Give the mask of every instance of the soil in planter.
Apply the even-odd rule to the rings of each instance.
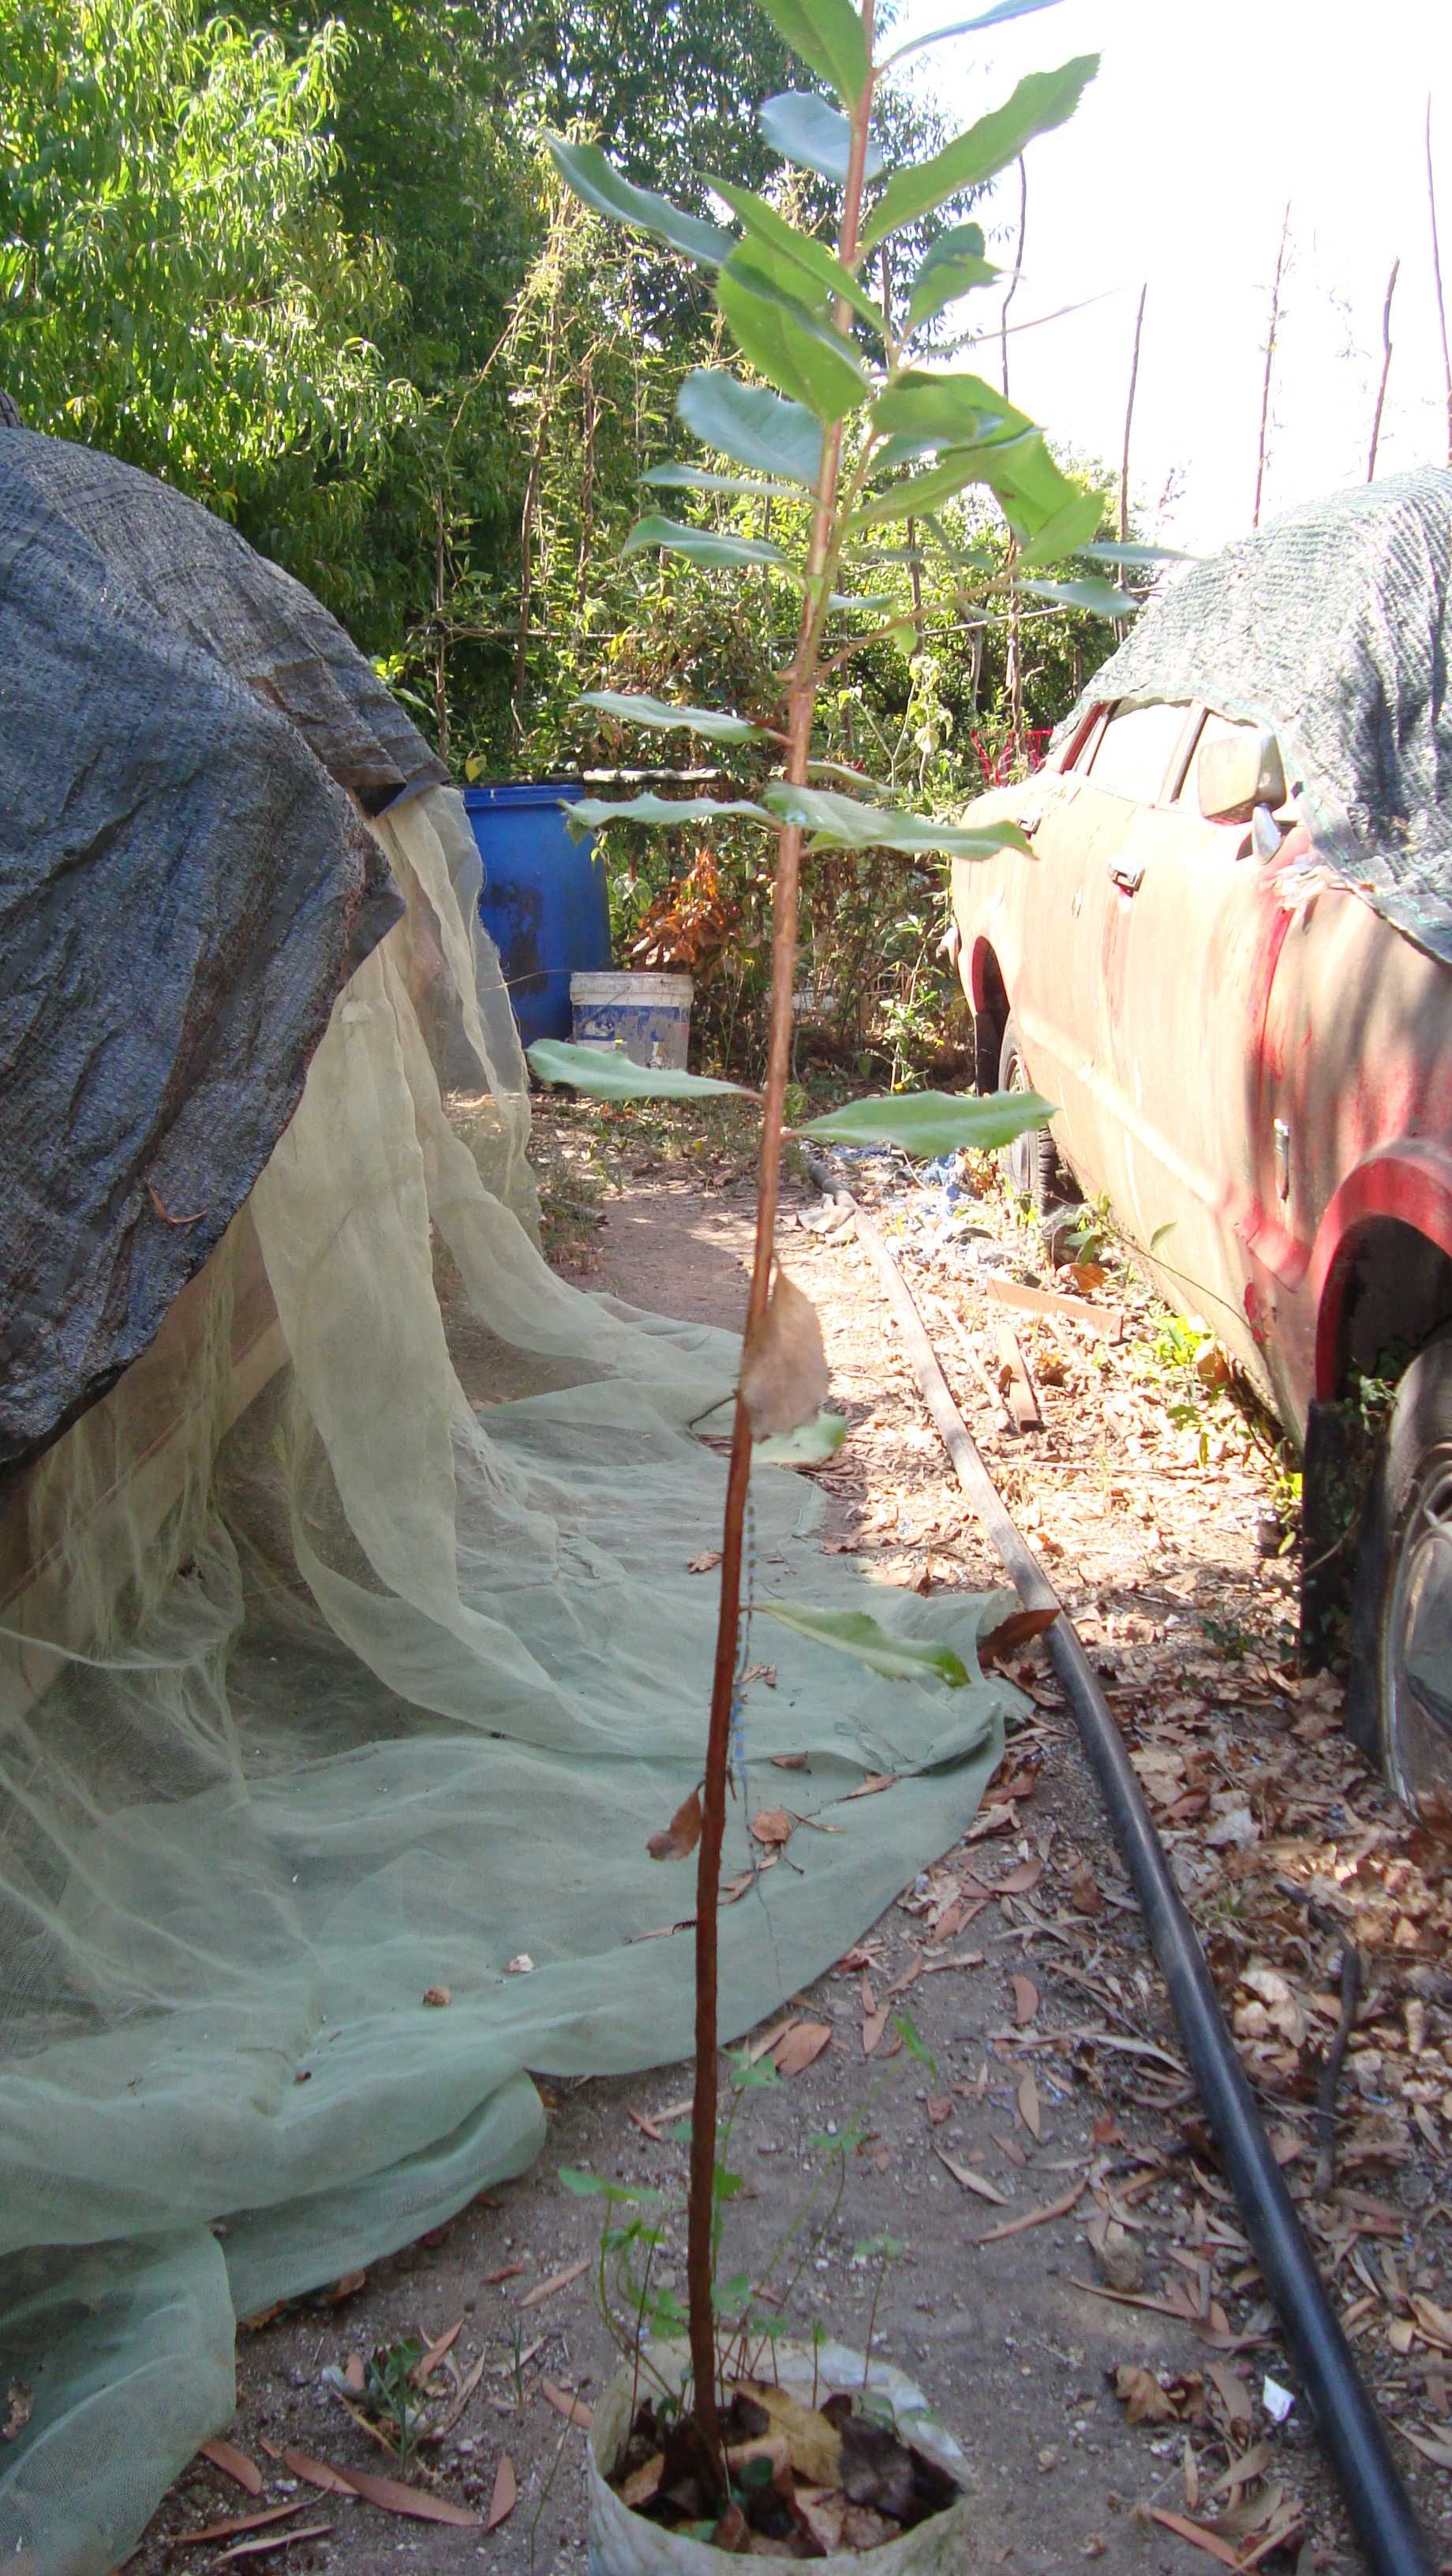
[[[649,2397],[637,2409],[629,2441],[609,2482],[630,2510],[674,2533],[700,2540],[733,2554],[805,2560],[880,2547],[955,2504],[960,2490],[945,2472],[899,2435],[885,2412],[877,2412],[872,2395],[831,2394],[815,2409],[768,2382],[738,2382],[721,2416],[730,2494],[721,2502],[717,2465],[693,2419],[676,2415],[663,2422]]]

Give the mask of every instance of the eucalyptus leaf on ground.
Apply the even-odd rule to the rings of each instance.
[[[810,487],[815,484],[821,468],[823,433],[820,424],[807,409],[764,388],[747,386],[725,369],[692,370],[683,383],[676,404],[679,419],[701,442],[742,464]]]
[[[808,1605],[779,1602],[757,1602],[757,1614],[771,1617],[816,1644],[844,1653],[885,1678],[922,1681],[937,1680],[952,1688],[965,1687],[971,1679],[967,1666],[950,1647],[893,1635],[868,1613],[817,1609]]]
[[[528,1050],[528,1062],[537,1079],[548,1084],[567,1084],[591,1096],[606,1099],[705,1097],[726,1094],[751,1097],[741,1085],[666,1068],[644,1068],[631,1061],[622,1048],[596,1048],[561,1040],[538,1040]]]
[[[1054,1106],[1032,1091],[1017,1091],[978,1096],[926,1091],[854,1101],[794,1130],[801,1137],[839,1143],[896,1145],[911,1155],[933,1159],[960,1150],[997,1150],[1054,1116]]]
[[[762,731],[747,720],[724,711],[691,706],[674,706],[651,695],[596,690],[586,692],[572,704],[577,708],[591,708],[620,719],[658,730],[688,730],[705,738],[731,742],[759,741]]]
[[[616,170],[598,145],[547,136],[548,149],[564,181],[581,201],[619,222],[655,235],[695,263],[714,268],[726,258],[733,246],[731,235],[678,207],[656,192],[638,187]]]
[[[786,91],[769,98],[759,111],[759,125],[766,140],[784,157],[840,186],[847,178],[852,132],[847,118],[813,92]],[[880,149],[869,143],[866,172],[869,179],[879,175],[884,165]]]

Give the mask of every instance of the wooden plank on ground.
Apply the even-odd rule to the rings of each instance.
[[[987,1297],[994,1303],[1039,1316],[1058,1316],[1080,1325],[1112,1344],[1123,1339],[1124,1317],[1120,1308],[1103,1306],[1056,1291],[1033,1288],[995,1275],[985,1282]]]
[[[1004,1396],[1015,1431],[1021,1433],[1042,1428],[1042,1419],[1036,1395],[1017,1336],[1006,1317],[1000,1317],[995,1323],[995,1338],[1002,1374],[1007,1375]]]

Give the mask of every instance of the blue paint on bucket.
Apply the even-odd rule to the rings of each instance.
[[[572,973],[609,968],[611,955],[607,883],[603,858],[590,835],[572,841],[566,827],[564,809],[585,794],[579,782],[561,781],[542,784],[504,784],[466,787],[462,795],[485,872],[479,915],[498,948],[523,1044],[542,1038],[569,1038],[572,1026],[570,980]]]

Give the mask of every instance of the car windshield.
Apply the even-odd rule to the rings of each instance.
[[[1089,771],[1096,787],[1144,803],[1153,803],[1160,798],[1188,717],[1184,705],[1152,704],[1116,710],[1110,717],[1093,752]]]

